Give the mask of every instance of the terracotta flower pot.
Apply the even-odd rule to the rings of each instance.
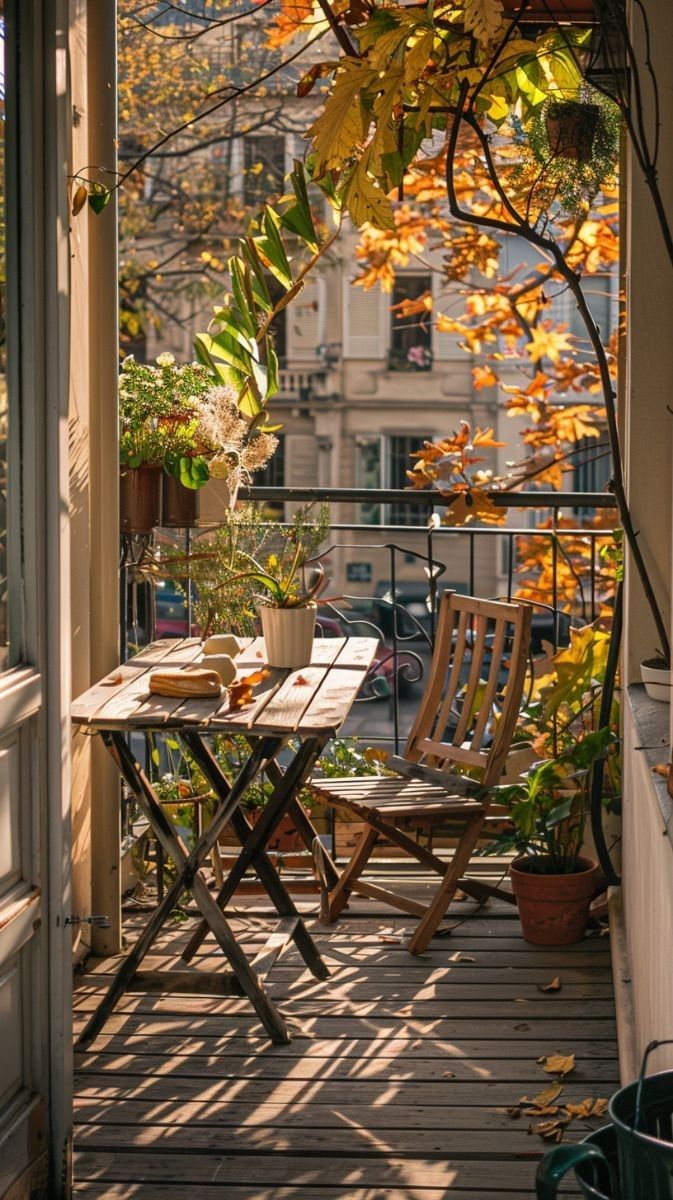
[[[312,655],[316,618],[316,604],[310,604],[304,607],[285,608],[261,607],[260,612],[262,628],[265,644],[265,658],[268,665],[273,667],[297,669],[309,665]]]
[[[120,471],[120,527],[122,532],[128,533],[150,532],[161,523],[162,467],[144,465],[136,468],[123,467]]]
[[[512,863],[510,870],[513,891],[516,896],[524,939],[535,945],[565,945],[580,941],[585,934],[590,904],[599,887],[601,875],[599,866],[587,857],[578,859],[578,871],[570,874],[542,874],[530,868],[538,860],[523,856]]]
[[[162,490],[162,505],[161,526],[168,528],[189,528],[196,525],[198,519],[199,501],[198,491],[184,486],[174,477],[164,472]]]
[[[594,142],[600,116],[600,110],[597,104],[574,101],[566,101],[552,104],[546,113],[545,120],[550,148],[554,156],[568,159],[580,163],[589,163],[592,157]]]

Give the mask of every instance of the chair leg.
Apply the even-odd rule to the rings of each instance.
[[[468,823],[462,836],[459,844],[433,899],[429,905],[424,916],[411,937],[408,948],[412,954],[420,954],[425,950],[446,912],[460,880],[464,873],[477,842],[483,825],[483,815],[479,814]]]
[[[368,826],[363,832],[350,860],[329,896],[329,904],[328,919],[331,924],[346,906],[354,884],[361,874],[368,861],[374,846],[379,836],[378,831]]]

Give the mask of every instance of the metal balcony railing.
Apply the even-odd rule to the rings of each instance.
[[[328,538],[318,557],[328,564],[329,593],[340,597],[319,607],[318,625],[323,636],[365,633],[379,638],[380,652],[345,732],[378,743],[392,742],[398,751],[415,713],[434,641],[437,602],[446,587],[472,594],[511,599],[522,592],[534,607],[532,652],[567,645],[570,623],[585,624],[609,615],[600,548],[610,536],[609,510],[615,510],[611,495],[600,493],[492,493],[493,502],[509,508],[508,525],[451,527],[440,523],[445,503],[435,493],[385,489],[251,488],[241,497],[285,507],[287,518],[296,504],[328,504],[332,518]],[[166,590],[151,538],[124,546],[123,594],[127,600],[122,642],[142,644],[155,636],[177,635],[193,630],[192,589],[185,579],[184,598]],[[422,524],[364,524],[358,507],[364,504],[371,511],[415,514]],[[160,537],[184,551],[187,562],[196,541],[208,537],[208,528],[163,532]],[[166,615],[167,594],[174,609],[171,624]],[[601,526],[595,521],[600,512],[605,516]]]

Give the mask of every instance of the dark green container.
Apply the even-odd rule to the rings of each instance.
[[[639,1079],[623,1088],[612,1097],[608,1111],[612,1124],[577,1145],[558,1147],[545,1156],[538,1169],[536,1183],[538,1200],[554,1200],[560,1180],[573,1168],[583,1195],[593,1200],[673,1200],[673,1070],[645,1077],[647,1060],[652,1051],[667,1042],[651,1042],[645,1052]]]

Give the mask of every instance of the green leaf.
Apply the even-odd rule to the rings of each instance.
[[[268,314],[274,307],[269,290],[263,264],[258,254],[253,238],[249,238],[241,242],[241,252],[250,269],[253,293],[255,301],[262,310]]]
[[[254,239],[257,250],[271,272],[287,291],[292,285],[292,277],[291,270],[279,232],[280,217],[267,205],[264,210],[263,223],[264,234]]]
[[[88,202],[89,206],[97,215],[101,213],[110,202],[112,196],[112,192],[101,185],[92,185],[97,189],[91,191],[88,197]]]
[[[307,246],[315,253],[320,248],[311,212],[303,166],[300,162],[295,160],[294,168],[291,174],[291,181],[296,200],[281,216],[281,225],[298,235]]]
[[[234,256],[228,261],[233,293],[237,308],[236,317],[242,327],[252,340],[256,337],[257,327],[254,317],[254,297],[248,265],[240,257]]]
[[[240,371],[247,377],[252,372],[252,357],[228,331],[223,329],[215,337],[208,334],[198,334],[195,340],[205,349],[211,362],[221,360]]]

